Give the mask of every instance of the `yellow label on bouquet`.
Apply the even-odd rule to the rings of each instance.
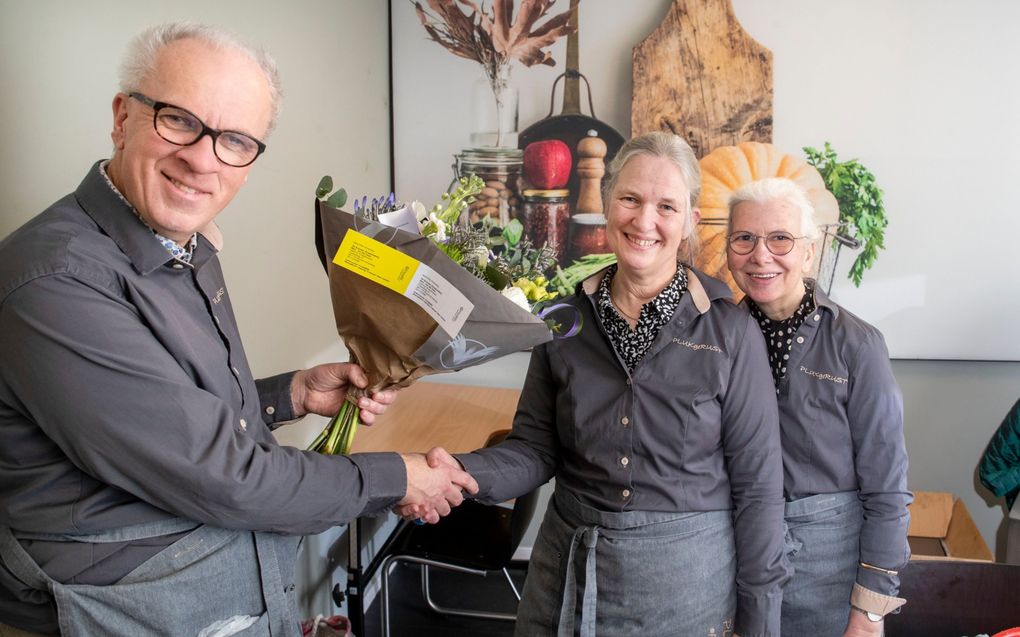
[[[457,336],[474,307],[464,294],[430,267],[414,258],[354,230],[348,230],[333,260],[335,264],[351,271],[409,298],[426,311],[451,338]]]

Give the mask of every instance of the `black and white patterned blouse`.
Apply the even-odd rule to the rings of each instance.
[[[786,367],[795,334],[805,319],[815,308],[813,291],[814,287],[813,282],[805,281],[806,292],[799,305],[791,317],[783,320],[772,320],[749,298],[748,303],[751,315],[758,323],[763,333],[768,351],[771,370],[778,393],[780,379],[785,376],[787,371]]]
[[[662,328],[672,317],[682,296],[687,291],[687,276],[682,264],[678,264],[677,271],[669,283],[655,298],[643,305],[635,327],[632,329],[627,321],[618,311],[614,305],[611,296],[611,285],[619,267],[613,264],[601,282],[596,298],[598,310],[607,334],[614,347],[631,372],[647,351]]]

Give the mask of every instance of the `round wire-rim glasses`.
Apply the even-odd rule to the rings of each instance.
[[[760,239],[764,240],[765,248],[775,256],[784,256],[790,253],[796,245],[796,241],[807,237],[802,236],[798,237],[784,231],[775,231],[763,236],[744,231],[738,231],[730,234],[727,238],[728,247],[737,255],[747,255],[754,251]]]
[[[128,95],[153,109],[153,126],[158,135],[167,142],[180,146],[187,146],[195,144],[205,135],[209,135],[213,141],[213,151],[219,161],[232,167],[244,167],[253,163],[266,149],[266,144],[247,134],[237,131],[213,129],[188,110],[165,102],[156,101],[138,92],[132,92]]]

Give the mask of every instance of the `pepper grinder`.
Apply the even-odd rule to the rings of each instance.
[[[601,193],[601,180],[605,173],[605,166],[604,159],[607,153],[607,146],[604,140],[598,137],[596,130],[589,130],[586,136],[577,143],[577,153],[579,158],[577,164],[577,173],[580,181],[578,198],[575,208],[576,214],[591,213],[603,214],[603,208]]]

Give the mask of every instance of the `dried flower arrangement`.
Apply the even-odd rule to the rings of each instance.
[[[428,12],[420,1],[410,0],[415,6],[418,17],[430,38],[457,56],[478,62],[482,67],[496,98],[497,112],[502,108],[501,96],[507,85],[510,63],[516,59],[526,66],[544,65],[553,66],[555,62],[549,52],[542,50],[576,29],[570,23],[571,9],[553,16],[537,27],[536,23],[545,17],[556,0],[522,0],[514,17],[515,0],[494,0],[487,11],[484,2],[477,4],[469,0],[425,0],[434,14]]]

